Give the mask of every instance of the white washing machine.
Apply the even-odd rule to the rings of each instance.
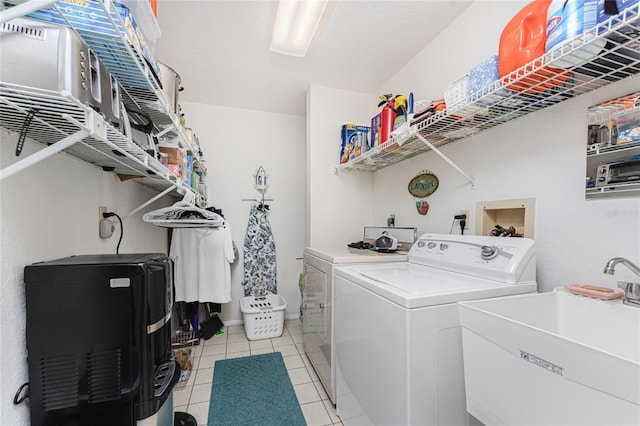
[[[303,266],[304,281],[303,298],[303,344],[305,352],[319,377],[331,401],[335,404],[335,343],[333,330],[334,282],[334,271],[337,266],[389,262],[400,262],[408,260],[407,253],[381,253],[370,250],[351,249],[346,246],[339,247],[311,247],[305,248]]]
[[[342,267],[336,269],[335,290],[336,393],[338,414],[345,425],[465,425],[476,422],[466,413],[461,333],[456,302],[533,292],[537,290],[535,278],[536,259],[534,242],[529,239],[473,236],[424,234],[413,246],[409,253],[408,262]]]

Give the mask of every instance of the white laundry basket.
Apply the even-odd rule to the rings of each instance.
[[[246,335],[249,340],[257,340],[275,337],[279,337],[283,334],[284,326],[284,311],[287,307],[287,303],[283,297],[279,295],[268,295],[256,297],[251,296],[240,299],[240,306],[244,319],[244,326]]]

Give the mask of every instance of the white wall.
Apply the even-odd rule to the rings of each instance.
[[[362,240],[364,225],[372,225],[372,203],[373,177],[370,173],[350,172],[335,173],[335,168],[339,164],[341,125],[348,122],[369,125],[374,109],[376,98],[370,94],[315,85],[311,85],[307,94],[307,165],[308,229],[307,245],[320,247],[343,246],[350,242]]]
[[[584,282],[615,286],[616,281],[639,279],[624,268],[618,268],[614,277],[603,275],[602,270],[607,260],[616,256],[626,257],[640,264],[640,199],[636,197],[586,201],[584,195],[586,155],[586,108],[604,100],[636,91],[640,84],[640,76],[629,81],[621,82],[538,112],[442,148],[443,152],[476,180],[475,188],[434,153],[429,152],[374,173],[374,207],[373,218],[375,223],[383,223],[389,212],[387,206],[394,206],[401,225],[414,225],[427,232],[449,233],[454,215],[461,209],[471,209],[471,234],[475,231],[475,208],[478,201],[535,197],[535,237],[537,249],[539,291],[546,291],[573,282]],[[463,76],[474,66],[497,51],[500,33],[508,21],[526,2],[503,2],[481,1],[473,4],[431,44],[384,85],[377,92],[406,93],[413,91],[418,99],[440,98],[447,84]],[[440,188],[427,199],[431,207],[427,216],[420,216],[415,209],[414,200],[406,190],[407,182],[423,169],[434,171],[440,182]]]
[[[470,69],[498,51],[500,35],[507,22],[530,1],[514,0],[504,1],[478,0],[471,5],[448,27],[444,30],[416,56],[378,89],[377,93],[407,94],[413,92],[416,100],[424,99],[429,101],[433,99],[442,98],[444,89],[449,84],[463,77]]]
[[[238,249],[240,259],[232,265],[232,302],[223,305],[222,319],[226,323],[237,323],[243,319],[239,306],[239,298],[244,297],[243,278],[243,247],[250,210],[253,203],[241,199],[256,197],[258,193],[254,189],[254,175],[259,166],[263,166],[267,173],[270,187],[266,193],[266,198],[272,198],[268,215],[276,246],[277,274],[278,293],[289,303],[284,315],[297,318],[301,300],[297,280],[302,270],[302,257],[305,241],[305,117],[186,102],[180,102],[189,126],[194,128],[206,159],[209,204],[221,209],[231,227],[233,239]]]
[[[154,196],[157,192],[132,182],[120,182],[115,175],[68,156],[59,154],[2,181],[0,185],[0,242],[1,256],[0,297],[0,339],[3,349],[0,353],[0,417],[1,425],[25,425],[29,423],[28,402],[15,407],[12,402],[18,387],[28,381],[25,333],[25,306],[23,276],[24,267],[35,262],[51,260],[76,254],[115,253],[120,227],[109,240],[101,240],[98,235],[98,206],[106,206],[124,219],[124,234],[119,253],[148,252],[167,252],[166,230],[144,223],[141,219],[142,212],[125,219],[127,214]],[[0,131],[0,164],[2,168],[17,161],[14,152],[17,138]],[[27,142],[20,159],[38,150],[43,146]],[[170,196],[151,206],[156,208],[165,204]]]

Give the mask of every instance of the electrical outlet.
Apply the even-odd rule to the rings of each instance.
[[[464,210],[460,210],[460,214],[462,214],[466,215],[466,219],[465,230],[469,230],[470,229],[469,226],[471,217],[470,214],[470,210],[462,209]]]
[[[104,213],[107,212],[107,208],[104,206],[99,206],[99,237],[102,239],[110,238],[113,233],[114,225],[111,220],[104,217]]]
[[[99,206],[99,219],[98,217],[99,222],[104,218],[103,214],[107,211],[107,207],[103,206]]]

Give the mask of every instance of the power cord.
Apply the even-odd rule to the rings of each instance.
[[[452,233],[454,224],[455,224],[456,219],[457,220],[461,221],[459,223],[461,231],[461,235],[464,235],[464,230],[466,226],[466,214],[458,214],[460,215],[455,215],[451,225],[450,234]]]
[[[119,250],[120,246],[123,236],[123,223],[121,218],[116,213],[110,212],[104,212],[103,215],[104,219],[115,216],[119,221],[120,225],[120,235],[117,246],[116,250],[116,254],[119,254]]]

